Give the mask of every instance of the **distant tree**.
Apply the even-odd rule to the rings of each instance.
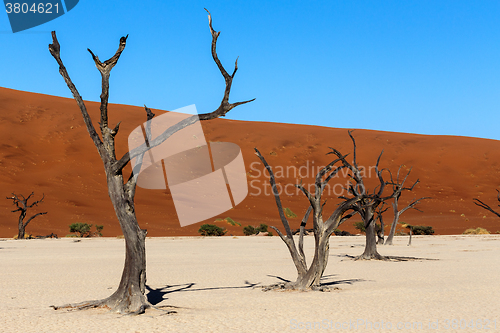
[[[483,208],[491,212],[499,217],[500,217],[500,213],[494,210],[487,204],[480,200],[476,198],[473,198],[473,202],[478,206]],[[500,203],[500,192],[497,188],[497,199]],[[500,205],[498,205],[499,206],[500,208]]]
[[[392,185],[394,191],[398,193],[394,198],[392,205],[394,214],[394,217],[389,234],[385,242],[385,245],[393,245],[393,239],[398,222],[400,217],[403,213],[409,209],[414,209],[418,211],[423,212],[416,207],[421,201],[426,199],[430,199],[430,197],[424,197],[417,199],[413,199],[408,205],[401,209],[399,209],[399,201],[403,191],[413,191],[414,188],[419,182],[418,178],[410,187],[403,187],[411,171],[411,169],[407,172],[406,176],[400,181],[400,172],[402,167],[400,166],[397,173],[395,181],[393,178],[391,173],[391,180],[388,184]]]
[[[146,287],[146,267],[145,240],[147,231],[140,228],[137,220],[134,201],[135,197],[137,177],[132,173],[127,179],[124,175],[124,168],[135,158],[134,171],[137,175],[141,168],[144,154],[151,149],[161,144],[176,132],[199,121],[214,119],[223,116],[237,106],[254,100],[232,103],[228,102],[233,80],[238,68],[236,60],[234,70],[231,75],[225,70],[218,57],[216,50],[216,45],[220,32],[213,31],[211,14],[208,14],[210,32],[212,37],[211,50],[212,56],[225,81],[225,89],[221,103],[214,112],[191,116],[172,126],[151,140],[125,154],[120,158],[116,158],[115,137],[119,130],[120,121],[114,127],[109,124],[108,117],[109,82],[111,70],[117,63],[126,45],[128,35],[120,38],[118,50],[111,58],[103,62],[88,49],[101,76],[101,86],[102,90],[100,108],[99,135],[95,128],[82,98],[72,81],[60,57],[60,45],[54,32],[52,32],[52,42],[49,46],[49,51],[59,66],[59,72],[65,81],[81,111],[87,130],[100,156],[104,166],[109,195],[125,239],[125,262],[121,280],[117,289],[113,294],[104,299],[52,307],[56,310],[62,308],[75,308],[82,309],[99,307],[108,308],[114,312],[135,314],[144,313],[145,309],[152,306],[147,300],[145,295]],[[151,133],[150,121],[155,116],[149,108],[145,107],[147,124],[145,130],[149,138]]]
[[[44,194],[40,200],[32,202],[31,204],[28,203],[29,199],[34,195],[34,191],[26,198],[22,195],[17,195],[12,192],[13,197],[6,197],[10,200],[13,200],[13,204],[17,206],[17,208],[11,212],[21,212],[18,221],[18,234],[17,239],[24,239],[25,235],[25,230],[28,224],[36,217],[42,215],[47,214],[47,212],[38,213],[32,216],[25,222],[24,221],[28,209],[36,206],[44,200]]]
[[[347,167],[353,173],[349,176],[358,183],[350,186],[349,191],[350,195],[362,196],[362,199],[358,201],[354,204],[354,208],[360,215],[364,224],[365,232],[365,248],[363,253],[355,259],[360,259],[371,260],[369,259],[385,260],[386,258],[378,253],[377,248],[377,236],[378,230],[376,222],[378,209],[383,203],[399,196],[404,187],[400,186],[395,186],[391,176],[391,181],[385,181],[382,175],[382,171],[387,171],[390,175],[390,170],[386,169],[381,170],[378,168],[383,151],[379,155],[375,167],[376,173],[379,183],[370,194],[364,183],[361,173],[363,169],[358,167],[356,159],[356,144],[350,132],[349,133],[354,145],[353,163]],[[385,191],[387,185],[392,185],[392,191]]]
[[[90,224],[78,222],[79,223],[76,223],[70,224],[69,229],[70,227],[70,232],[74,232],[80,235],[78,236],[81,237],[89,237],[92,225],[93,224]]]

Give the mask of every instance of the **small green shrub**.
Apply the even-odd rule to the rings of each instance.
[[[358,221],[360,222],[355,222],[353,223],[354,227],[362,233],[365,233],[366,231],[366,227],[365,229],[364,222],[362,221]],[[381,231],[381,224],[377,223],[375,225],[375,232],[378,233]]]
[[[289,218],[295,218],[298,216],[289,208],[285,208],[284,211],[286,217]]]
[[[92,226],[92,224],[82,223],[78,222],[80,223],[76,223],[70,224],[69,229],[70,227],[70,232],[74,232],[79,234],[79,237],[86,237],[90,236],[90,230]]]
[[[257,228],[256,229],[257,233],[262,232],[268,232],[268,226],[265,224],[259,224],[261,225]]]
[[[434,233],[435,232],[431,226],[415,226],[404,223],[402,223],[402,226],[406,228],[411,229],[413,235],[433,235]]]
[[[413,226],[413,227],[412,231],[414,235],[433,235],[435,231],[433,229],[431,226]]]
[[[96,225],[95,228],[96,226],[96,230],[97,236],[98,236],[102,237],[102,231],[104,227],[103,225]]]
[[[203,236],[223,236],[228,231],[223,228],[219,227],[215,225],[208,224],[204,224],[199,228],[198,232]]]
[[[353,224],[356,229],[363,233],[367,230],[365,230],[364,222],[362,221],[358,221],[360,222],[354,222]]]
[[[70,232],[74,232],[78,234],[79,235],[73,235],[73,237],[92,237],[96,236],[101,237],[102,235],[102,231],[104,227],[103,225],[96,225],[96,232],[91,233],[91,230],[92,224],[82,223],[74,223],[69,226],[70,230]],[[65,236],[68,237],[72,237],[69,235]]]
[[[253,235],[257,233],[254,227],[249,225],[245,227],[244,226],[243,231],[244,235],[248,236]]]
[[[249,225],[243,228],[243,233],[247,236],[253,235],[262,232],[262,233],[267,232],[269,236],[273,236],[272,232],[268,231],[268,226],[265,224],[260,224],[260,226],[258,227],[254,227]]]

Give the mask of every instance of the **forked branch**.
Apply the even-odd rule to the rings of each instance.
[[[85,123],[90,136],[99,152],[100,155],[103,156],[103,144],[93,125],[92,121],[87,111],[85,104],[76,87],[71,80],[67,71],[60,57],[60,45],[57,39],[55,30],[51,32],[52,36],[53,43],[49,45],[49,50],[51,54],[59,65],[59,72],[65,81],[80,109]]]
[[[125,153],[114,165],[115,172],[119,172],[134,158],[143,154],[148,150],[155,147],[163,142],[176,132],[201,120],[208,120],[218,118],[224,116],[235,107],[255,100],[255,98],[247,101],[233,103],[229,103],[229,98],[233,79],[238,68],[236,59],[235,68],[231,76],[229,75],[222,65],[216,53],[216,46],[218,37],[220,33],[215,31],[212,26],[212,20],[210,12],[206,9],[205,9],[208,13],[210,31],[212,36],[212,43],[211,48],[212,56],[225,80],[225,89],[223,98],[219,107],[213,112],[196,115],[185,119],[174,126],[172,126],[149,143],[149,146],[143,144],[129,152]]]
[[[217,40],[220,34],[220,32],[215,31],[212,26],[212,20],[210,12],[205,8],[208,14],[209,26],[212,37],[211,52],[213,58],[225,80],[226,87],[224,92],[224,96],[218,109],[211,113],[202,114],[198,115],[200,120],[206,120],[216,118],[223,116],[228,112],[235,107],[255,100],[255,98],[250,100],[239,102],[233,103],[229,103],[229,97],[233,79],[238,69],[238,59],[236,59],[233,74],[229,75],[221,63],[219,59],[217,54],[216,49]]]
[[[120,38],[119,46],[118,49],[114,55],[103,63],[99,59],[90,49],[87,49],[90,53],[94,61],[97,68],[101,74],[102,80],[102,92],[100,96],[101,100],[100,110],[101,112],[101,120],[100,124],[101,128],[101,132],[103,135],[107,128],[108,124],[108,113],[107,109],[109,96],[109,77],[111,69],[115,66],[118,61],[121,54],[125,48],[128,35]]]

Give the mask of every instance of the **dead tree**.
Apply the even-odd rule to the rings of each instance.
[[[412,191],[419,182],[418,178],[411,187],[403,187],[412,169],[410,169],[402,181],[399,180],[401,168],[401,165],[397,173],[396,180],[393,180],[391,173],[391,180],[388,184],[392,185],[394,193],[397,193],[392,204],[394,216],[390,231],[388,236],[385,242],[385,245],[393,245],[393,239],[398,222],[400,217],[403,213],[409,209],[414,209],[421,212],[423,212],[415,207],[423,200],[431,198],[429,197],[423,197],[412,201],[406,206],[400,210],[398,209],[399,204],[399,200],[402,194],[402,191]]]
[[[301,184],[296,185],[308,199],[310,205],[301,223],[298,244],[296,245],[290,227],[283,210],[273,171],[259,151],[255,149],[257,155],[266,168],[270,176],[270,181],[281,221],[285,229],[286,236],[278,228],[272,227],[278,234],[287,246],[298,273],[296,281],[269,286],[264,290],[277,289],[302,289],[325,290],[320,285],[320,280],[328,262],[329,250],[329,238],[333,231],[342,223],[357,213],[361,215],[367,227],[367,233],[371,232],[367,238],[371,237],[372,241],[367,247],[364,254],[359,257],[365,259],[374,257],[383,258],[376,252],[373,213],[379,204],[393,196],[382,197],[385,185],[381,172],[378,167],[380,159],[379,155],[375,169],[381,186],[372,194],[367,193],[363,182],[362,169],[357,165],[356,156],[356,143],[349,130],[349,135],[353,143],[353,163],[349,163],[345,158],[349,155],[345,155],[330,146],[331,152],[327,154],[334,154],[337,158],[319,171],[315,180],[315,192],[311,193]],[[342,169],[350,170],[349,183],[346,189],[347,194],[338,198],[342,200],[332,214],[325,220],[323,216],[323,209],[326,202],[322,202],[322,194],[329,181]],[[312,262],[308,268],[303,251],[303,239],[306,223],[312,212],[313,229],[315,240],[315,250]]]
[[[329,240],[330,236],[339,225],[353,215],[352,207],[361,197],[355,197],[344,200],[325,221],[323,217],[323,210],[322,195],[326,185],[344,166],[333,167],[337,162],[345,160],[345,157],[339,153],[339,157],[320,170],[316,176],[315,187],[315,192],[311,193],[301,185],[296,185],[305,195],[308,199],[310,204],[301,222],[299,236],[298,245],[295,244],[291,228],[283,210],[273,171],[257,148],[255,148],[256,153],[268,171],[270,176],[270,181],[280,217],[286,233],[285,236],[280,230],[273,226],[271,226],[278,234],[287,246],[297,270],[298,276],[295,282],[272,285],[263,290],[280,289],[294,289],[303,290],[307,289],[318,290],[324,290],[329,289],[320,287],[320,280],[327,265],[329,252]],[[315,239],[315,248],[314,257],[311,264],[308,269],[303,249],[303,239],[305,231],[305,227],[311,213],[313,216],[313,231]]]
[[[386,169],[379,169],[379,165],[383,150],[380,154],[375,165],[376,178],[377,176],[379,183],[370,194],[364,184],[361,174],[362,169],[358,167],[356,159],[356,143],[350,132],[348,132],[353,142],[354,148],[353,163],[345,166],[353,173],[349,176],[357,182],[356,186],[351,185],[348,192],[352,195],[357,196],[362,196],[362,199],[355,203],[354,208],[360,215],[364,223],[365,231],[365,248],[363,253],[355,259],[370,260],[372,259],[383,260],[387,259],[378,253],[377,249],[376,230],[376,212],[379,206],[385,202],[399,195],[401,189],[393,187],[392,192],[384,195],[386,186],[389,182],[384,181],[382,174],[384,170],[389,171]]]
[[[32,220],[38,216],[43,215],[48,213],[45,212],[38,213],[32,216],[25,222],[24,221],[28,209],[36,206],[44,200],[44,194],[40,200],[32,202],[31,204],[28,204],[28,200],[34,195],[34,191],[26,198],[22,195],[17,196],[14,192],[12,197],[7,197],[7,199],[13,200],[13,204],[17,206],[17,208],[11,212],[21,212],[18,221],[18,234],[17,239],[24,239],[25,235],[25,230],[27,226]]]
[[[118,49],[113,57],[103,62],[89,50],[97,68],[101,74],[102,80],[102,88],[100,108],[100,126],[101,138],[98,134],[87,111],[84,101],[72,82],[60,57],[60,46],[55,33],[52,32],[53,43],[49,45],[50,52],[59,65],[59,71],[72,93],[79,107],[91,138],[102,160],[104,166],[109,195],[125,239],[126,253],[123,273],[117,290],[110,296],[104,299],[52,307],[56,309],[63,308],[76,308],[80,309],[100,307],[108,308],[112,311],[122,313],[136,314],[143,313],[145,309],[152,306],[147,300],[145,295],[146,283],[146,268],[145,245],[146,230],[141,229],[136,218],[134,203],[136,187],[136,178],[133,173],[138,174],[144,153],[149,149],[156,147],[178,131],[200,120],[208,120],[223,116],[235,107],[254,100],[233,103],[229,103],[229,97],[232,81],[238,68],[236,60],[233,74],[228,74],[221,63],[216,52],[216,43],[220,33],[213,30],[211,16],[207,9],[210,31],[212,36],[211,51],[213,58],[225,80],[225,92],[220,106],[213,112],[189,117],[167,129],[157,137],[126,153],[118,160],[115,155],[115,137],[118,132],[120,123],[113,127],[109,127],[108,120],[108,104],[110,71],[116,64],[125,47],[128,36],[120,38]],[[124,167],[134,158],[138,158],[134,171],[126,181],[123,174]],[[151,120],[155,115],[145,106],[147,121]],[[151,130],[146,127],[146,131]]]
[[[480,200],[476,198],[473,198],[473,202],[478,206],[483,208],[491,212],[499,217],[500,217],[500,213],[494,210],[487,204]],[[497,188],[497,199],[500,203],[500,192]],[[498,205],[499,206],[500,208],[500,205]]]

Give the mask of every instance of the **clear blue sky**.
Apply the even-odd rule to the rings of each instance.
[[[0,86],[21,90],[70,97],[69,91],[48,51],[51,30],[57,30],[63,61],[84,99],[99,100],[100,77],[86,48],[90,48],[103,61],[115,53],[120,36],[129,34],[126,50],[111,75],[110,101],[115,103],[147,106],[170,111],[194,103],[200,112],[209,112],[219,106],[225,83],[210,55],[211,38],[204,6],[212,12],[214,29],[221,31],[218,43],[218,54],[228,71],[232,71],[235,58],[239,56],[239,70],[234,80],[231,101],[257,98],[251,104],[238,107],[228,114],[230,119],[282,122],[345,128],[360,128],[426,134],[458,135],[500,139],[500,1],[236,1],[105,1],[82,0],[74,9],[56,20],[23,32],[12,34],[6,13],[0,14]]]

